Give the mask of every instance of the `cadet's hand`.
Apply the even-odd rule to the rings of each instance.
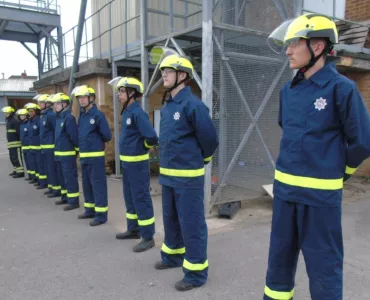
[[[352,177],[351,176],[351,175],[345,173],[343,179],[344,183],[345,182]]]

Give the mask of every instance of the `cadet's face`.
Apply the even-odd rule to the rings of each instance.
[[[120,87],[118,92],[118,96],[119,100],[121,103],[125,103],[127,100],[127,96],[126,89],[124,87]]]
[[[7,119],[10,115],[10,113],[5,113],[5,116]]]
[[[38,102],[38,104],[41,110],[45,109],[46,105],[46,103],[44,102]]]
[[[176,71],[170,68],[166,68],[161,71],[163,82],[164,87],[166,88],[170,88],[175,84],[176,80]]]
[[[26,115],[20,115],[20,119],[23,120],[27,119],[26,118]]]
[[[54,103],[53,107],[55,112],[59,112],[61,111],[63,107],[61,102],[56,102],[58,103]]]
[[[82,96],[78,97],[78,100],[81,106],[83,107],[87,106],[89,101],[88,96]]]
[[[32,119],[36,114],[36,111],[33,109],[29,109],[29,114]]]
[[[300,39],[298,42],[293,44],[289,45],[286,51],[286,55],[288,56],[290,64],[290,68],[293,69],[299,69],[305,66],[310,62],[311,56],[309,49],[307,47],[306,42],[304,39]]]

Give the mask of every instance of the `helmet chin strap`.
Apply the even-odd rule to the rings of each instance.
[[[333,49],[333,45],[330,45],[328,41],[323,51],[317,56],[315,58],[315,55],[311,47],[310,40],[306,38],[306,45],[311,55],[311,58],[308,64],[298,70],[296,74],[291,83],[290,88],[292,88],[296,85],[302,80],[304,79],[304,75],[311,67],[315,65],[318,60],[325,54],[329,53]]]
[[[137,95],[136,90],[132,96],[129,96],[129,94],[126,88],[126,93],[127,99],[123,105],[121,112],[121,116],[122,114],[125,110],[126,110],[131,99],[132,99],[133,97],[136,102]]]
[[[163,105],[166,100],[168,92],[169,93],[170,93],[176,88],[183,83],[188,80],[188,74],[185,79],[184,79],[179,82],[178,81],[178,77],[179,71],[176,70],[176,80],[174,84],[171,88],[168,88],[166,89],[164,94],[162,100],[161,104]]]

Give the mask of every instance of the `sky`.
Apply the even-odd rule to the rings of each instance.
[[[4,41],[0,39],[0,78],[3,78],[1,73],[5,73],[4,77],[7,78],[13,75],[20,75],[25,69],[28,76],[38,76],[37,59],[32,56],[19,42]],[[58,4],[61,9],[61,20],[63,33],[65,32],[74,26],[78,23],[80,0],[58,0]],[[86,16],[90,16],[90,1],[88,1]],[[31,44],[27,43],[34,51],[36,54],[36,44]]]

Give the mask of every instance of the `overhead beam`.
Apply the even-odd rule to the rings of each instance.
[[[32,43],[37,43],[38,41],[38,36],[30,33],[23,33],[10,31],[6,31],[2,33],[0,37],[3,40],[12,41],[16,41],[20,42],[20,41]]]
[[[341,56],[343,57],[340,57],[338,62],[336,63],[337,67],[341,67],[350,68],[356,69],[360,71],[370,71],[370,60],[368,60],[356,58],[345,56]]]
[[[25,23],[36,24],[47,26],[52,26],[57,27],[61,25],[60,15],[48,14],[34,11],[24,10],[6,7],[0,7],[0,19],[5,20]]]
[[[37,59],[38,59],[38,56],[31,50],[33,49],[31,49],[22,41],[20,42],[31,54],[32,55]]]

